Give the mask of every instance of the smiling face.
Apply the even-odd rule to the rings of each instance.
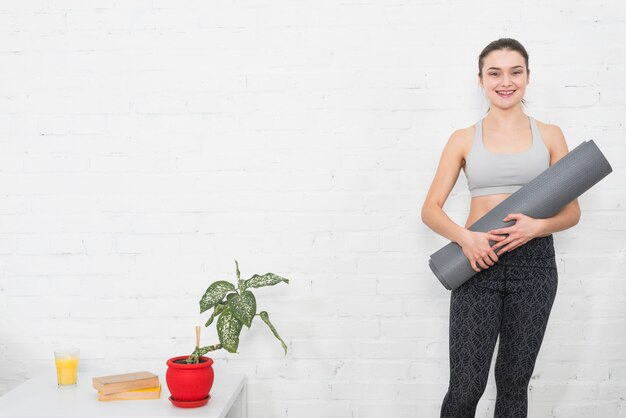
[[[524,96],[527,84],[529,83],[529,76],[527,66],[524,58],[519,52],[511,50],[505,49],[503,50],[495,50],[491,52],[485,57],[479,78],[479,82],[484,89],[488,100],[490,101],[491,105],[504,109],[509,109],[519,105]]]

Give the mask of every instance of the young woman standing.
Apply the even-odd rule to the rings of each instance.
[[[496,341],[500,339],[495,368],[497,392],[495,418],[527,417],[527,397],[528,387],[557,290],[557,276],[552,233],[572,227],[579,221],[580,209],[576,199],[554,217],[543,219],[535,219],[519,213],[510,213],[503,221],[515,221],[512,226],[484,232],[476,232],[466,229],[511,194],[567,154],[567,144],[559,127],[539,122],[523,113],[523,99],[529,80],[528,54],[523,46],[514,39],[504,38],[492,42],[480,53],[478,63],[478,80],[490,104],[487,114],[473,126],[453,132],[444,149],[434,178],[422,208],[422,221],[435,232],[460,245],[476,274],[461,286],[451,292],[449,335],[450,381],[441,409],[441,418],[474,417],[477,404],[485,389]],[[471,197],[470,212],[464,227],[454,223],[443,210],[444,204],[462,168],[465,172]]]

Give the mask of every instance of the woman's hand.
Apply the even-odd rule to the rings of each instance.
[[[492,248],[489,240],[499,242],[507,237],[490,233],[476,232],[467,230],[465,237],[459,243],[461,246],[464,254],[468,259],[473,269],[477,272],[488,268],[498,261],[498,257]]]
[[[526,243],[532,239],[541,235],[543,231],[543,226],[544,220],[530,217],[520,213],[514,213],[506,216],[503,220],[504,222],[515,221],[512,226],[490,230],[487,233],[501,235],[508,235],[505,239],[501,240],[491,247],[493,251],[502,248],[497,254],[501,255],[506,252],[514,249]]]

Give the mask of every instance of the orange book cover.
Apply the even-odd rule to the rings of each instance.
[[[126,400],[135,400],[156,399],[160,399],[161,387],[160,385],[156,387],[141,389],[105,395],[98,391],[98,399],[101,401]]]

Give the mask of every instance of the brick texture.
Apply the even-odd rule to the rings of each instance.
[[[534,418],[626,418],[626,280],[626,163],[626,96],[626,31],[622,1],[526,1],[491,10],[475,2],[445,1],[185,1],[1,0],[0,11],[0,395],[44,369],[52,369],[52,350],[61,344],[81,347],[82,367],[149,369],[164,376],[166,358],[192,351],[195,325],[207,319],[198,315],[197,301],[212,280],[235,278],[234,259],[239,261],[243,277],[270,271],[292,279],[290,285],[257,291],[259,309],[267,309],[290,349],[287,357],[261,322],[243,332],[239,355],[218,352],[214,356],[224,369],[245,373],[249,378],[249,417],[307,418],[435,417],[448,385],[447,330],[449,295],[427,268],[427,257],[446,242],[421,224],[419,210],[445,142],[453,130],[474,123],[487,109],[476,80],[477,54],[490,41],[503,36],[518,38],[530,52],[531,80],[526,111],[541,121],[560,125],[571,148],[592,137],[613,163],[614,173],[581,198],[582,219],[575,228],[555,234],[560,287],[530,388],[530,415]],[[470,199],[462,174],[445,207],[455,222],[463,223]],[[476,417],[492,417],[495,392],[493,371]],[[215,330],[204,330],[204,343],[215,343]]]

